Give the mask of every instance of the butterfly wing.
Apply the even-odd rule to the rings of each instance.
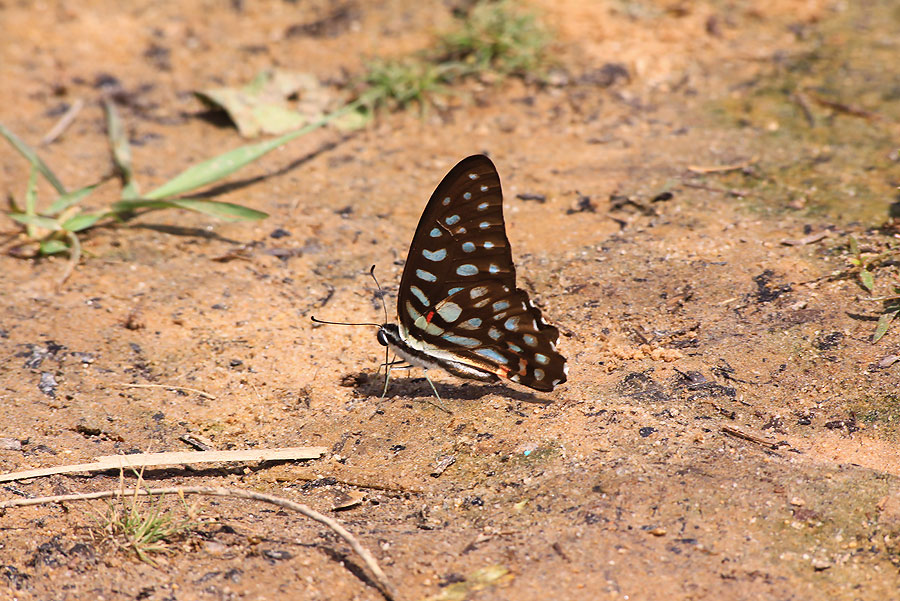
[[[428,202],[411,243],[399,290],[398,309],[401,335],[408,343],[433,356],[448,358],[539,390],[551,390],[566,379],[565,359],[554,349],[559,331],[542,320],[540,311],[532,305],[526,292],[516,288],[514,266],[502,211],[502,193],[499,176],[492,162],[484,155],[475,155],[462,160],[442,180]]]

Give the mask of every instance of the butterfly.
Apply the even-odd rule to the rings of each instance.
[[[503,216],[500,177],[492,161],[485,155],[474,155],[460,161],[442,180],[427,203],[411,243],[400,283],[397,306],[398,324],[380,324],[377,340],[411,365],[429,368],[439,367],[455,376],[489,382],[507,380],[541,391],[550,391],[567,379],[566,359],[556,350],[559,329],[546,323],[526,292],[516,287],[516,274]]]

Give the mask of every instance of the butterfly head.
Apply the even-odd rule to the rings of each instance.
[[[380,345],[387,347],[392,344],[396,345],[396,341],[400,339],[399,328],[396,324],[388,323],[380,325],[377,335],[377,339]]]

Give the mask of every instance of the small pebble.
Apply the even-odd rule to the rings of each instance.
[[[823,571],[828,569],[833,566],[831,563],[825,560],[821,559],[814,559],[812,562],[812,566],[815,571]]]
[[[17,439],[13,438],[4,438],[0,437],[0,450],[12,450],[17,451],[21,450],[22,446],[21,441]]]

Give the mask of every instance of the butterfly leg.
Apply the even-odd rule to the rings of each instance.
[[[385,362],[385,379],[383,392],[381,396],[382,399],[386,397],[389,382],[390,378],[390,374],[392,369],[392,363]]]
[[[430,379],[427,374],[428,369],[423,369],[425,379],[427,380],[433,391],[439,403],[435,406],[443,411],[448,414],[452,414],[453,413],[444,406],[441,398],[436,389],[435,385]]]

